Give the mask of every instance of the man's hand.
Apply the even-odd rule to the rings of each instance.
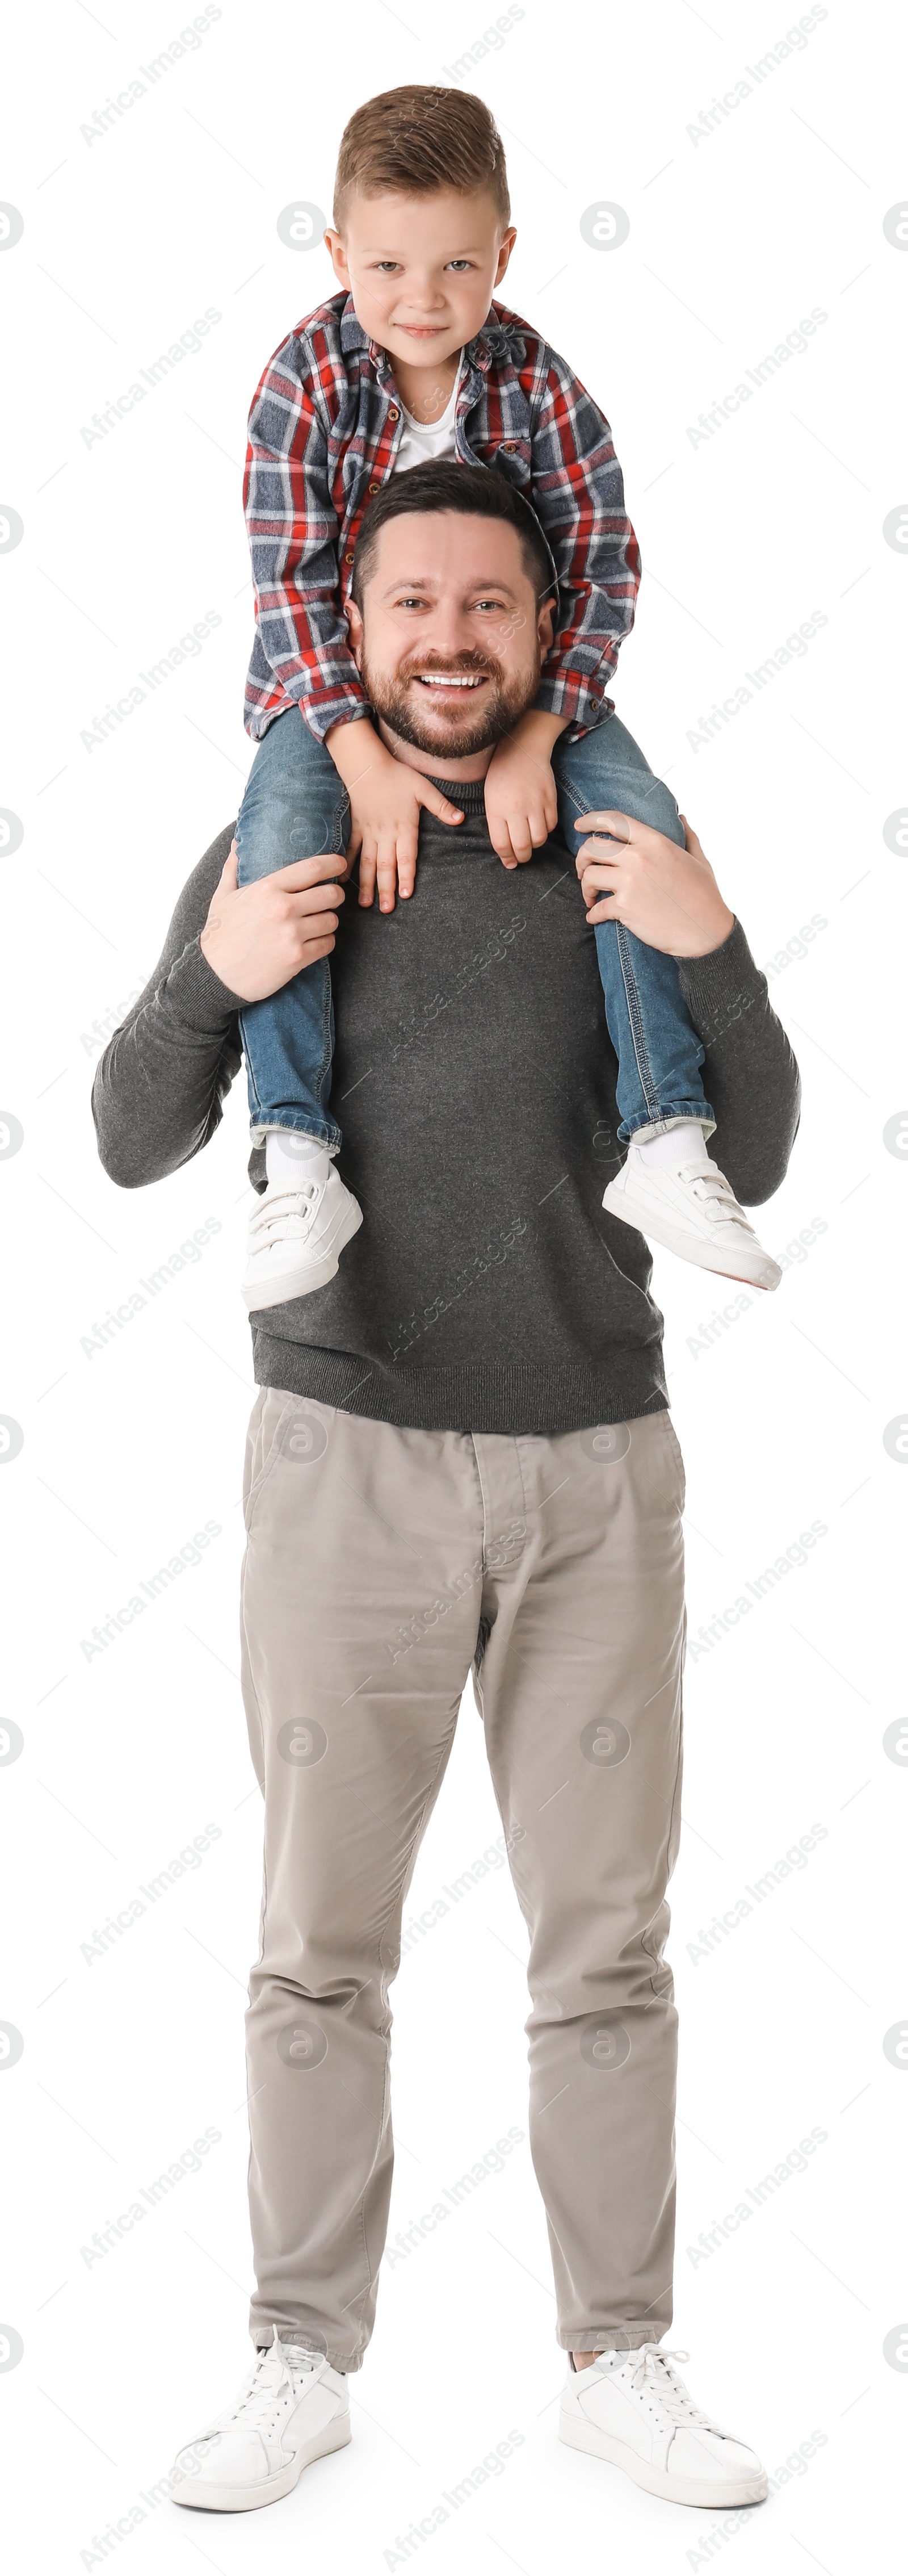
[[[225,986],[247,1004],[266,998],[286,985],[298,971],[332,952],[338,922],[338,909],[345,897],[337,876],[346,872],[343,858],[328,854],[299,861],[241,889],[237,887],[237,856],[235,842],[226,860],[199,940],[203,955]]]
[[[615,918],[646,945],[679,958],[703,956],[723,944],[734,926],[734,915],[725,904],[698,839],[682,815],[687,843],[683,851],[665,836],[620,812],[593,812],[579,819],[577,828],[591,834],[610,834],[609,841],[590,836],[581,846],[576,862],[590,924]]]
[[[519,726],[496,746],[485,783],[485,808],[490,839],[505,868],[512,870],[529,860],[534,849],[545,844],[557,822],[557,791],[545,741],[537,741]]]

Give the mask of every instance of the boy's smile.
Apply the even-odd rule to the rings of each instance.
[[[488,191],[464,195],[444,191],[410,198],[395,193],[376,198],[351,197],[343,235],[329,228],[325,237],[339,282],[351,293],[358,320],[368,335],[394,359],[396,382],[404,404],[419,420],[432,421],[445,409],[455,382],[460,352],[485,323],[495,288],[505,274],[516,232],[505,227]]]

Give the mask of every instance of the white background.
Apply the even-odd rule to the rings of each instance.
[[[908,1402],[901,1348],[893,1342],[905,1157],[882,1138],[908,1090],[900,1056],[905,857],[882,834],[908,795],[897,731],[897,621],[908,570],[882,524],[908,497],[902,393],[886,377],[904,325],[908,256],[882,230],[908,179],[894,17],[837,6],[699,141],[687,129],[786,33],[783,7],[671,0],[567,14],[534,3],[468,75],[504,124],[518,237],[507,293],[573,362],[611,419],[645,565],[637,627],[620,660],[616,705],[695,823],[760,962],[785,954],[770,988],[803,1065],[805,1111],[788,1181],[760,1223],[777,1254],[823,1220],[777,1292],[706,1334],[722,1285],[657,1255],[673,1410],[688,1465],[691,1635],[817,1521],[816,1549],[687,1667],[686,1833],[673,1889],[672,1947],[682,2015],[676,2327],[696,2394],[764,2454],[775,2488],[743,2522],[660,2504],[555,2440],[559,2381],[545,2230],[527,2147],[382,2280],[375,2342],[354,2387],[355,2442],[263,2517],[201,2518],[141,2500],[248,2367],[243,1994],[257,1935],[261,1819],[236,1682],[241,1455],[253,1384],[239,1286],[246,1187],[243,1085],[205,1159],[137,1196],[119,1194],[96,1163],[88,1093],[104,1035],[150,970],[184,876],[237,806],[251,755],[240,721],[252,612],[240,491],[246,408],[269,351],[333,286],[326,252],[285,249],[275,225],[295,194],[329,210],[338,134],[354,104],[399,80],[436,80],[484,34],[479,10],[224,6],[207,33],[91,144],[79,128],[180,32],[177,8],[60,2],[6,35],[4,197],[24,214],[23,238],[0,254],[6,364],[1,498],[25,526],[0,563],[6,641],[0,801],[25,827],[4,855],[3,1104],[17,1122],[3,1159],[7,1300],[0,1408],[25,1435],[2,1478],[7,1599],[3,1714],[23,1735],[0,1740],[8,1908],[0,2014],[25,2041],[4,2073],[7,2219],[0,2312],[14,2365],[0,2373],[8,2509],[21,2467],[17,2564],[155,2569],[426,2566],[542,2576],[566,2556],[659,2572],[712,2562],[843,2576],[871,2546],[867,2433],[877,2412],[903,2449],[908,2381],[882,2349],[908,2309],[895,2122],[908,2090],[882,2042],[908,2006],[897,1909],[883,1928],[908,1783],[882,1732],[905,1708],[870,1652],[901,1561],[888,1540],[908,1485],[882,1436]],[[396,1991],[394,2236],[525,2115],[525,1932],[505,1871],[492,1869],[407,1953]],[[408,1920],[493,1844],[499,1829],[469,1694],[450,1772],[420,1859]],[[146,1616],[89,1659],[80,1642],[208,1520],[221,1534]],[[80,2249],[209,2126],[220,2142],[144,2224],[90,2261]],[[208,642],[93,750],[81,735],[210,609],[222,620]],[[99,441],[80,432],[210,306],[220,317],[201,347]],[[221,1839],[99,1958],[82,1945],[211,1821]],[[828,624],[708,742],[691,742],[704,717],[818,608]],[[695,445],[687,432],[817,306],[827,318],[743,407]],[[93,1328],[211,1216],[221,1231],[98,1350]],[[813,2129],[825,2139],[743,2228],[704,2253],[700,2238]],[[700,1934],[818,1822],[827,1838],[704,1956]],[[431,2537],[413,2528],[514,2427],[521,2446]],[[579,221],[601,199],[627,210],[629,238],[613,253],[586,246]]]

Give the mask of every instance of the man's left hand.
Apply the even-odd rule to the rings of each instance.
[[[529,741],[517,739],[516,731],[497,744],[485,781],[485,808],[489,833],[494,847],[505,868],[511,870],[531,859],[533,849],[544,845],[557,824],[557,792],[550,761],[543,749],[534,749]]]
[[[577,828],[590,834],[577,853],[576,865],[591,925],[614,918],[649,947],[680,958],[705,955],[724,943],[734,926],[735,915],[724,902],[711,867],[693,830],[682,815],[686,838],[684,851],[663,834],[624,814],[612,811],[591,813],[579,819]]]

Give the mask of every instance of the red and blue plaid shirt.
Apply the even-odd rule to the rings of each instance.
[[[349,648],[343,605],[349,590],[356,537],[367,504],[393,472],[403,417],[389,356],[364,333],[349,296],[339,294],[320,307],[281,344],[265,370],[250,412],[244,494],[256,604],[256,631],[245,696],[245,728],[258,741],[275,718],[296,702],[317,738],[370,707]],[[607,421],[564,361],[517,315],[493,303],[485,327],[464,349],[456,412],[457,459],[494,468],[520,489],[533,506],[549,544],[559,584],[558,631],[543,668],[535,704],[583,731],[600,722],[621,641],[632,627],[640,570],[638,546],[624,507],[623,482]]]

